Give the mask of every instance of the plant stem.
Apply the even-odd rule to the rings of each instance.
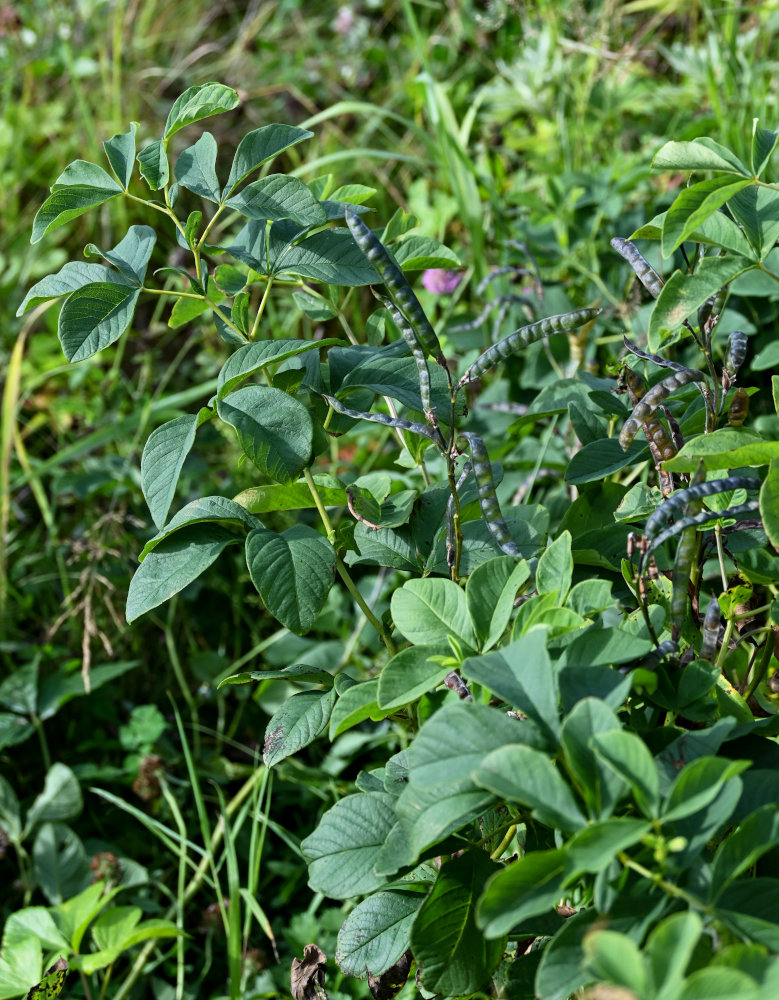
[[[273,278],[271,275],[267,281],[265,289],[251,330],[249,336],[250,341],[254,341],[259,327],[260,320],[263,314],[273,282]]]
[[[691,907],[703,913],[710,913],[710,907],[702,903],[695,897],[676,885],[667,881],[657,873],[651,871],[632,859],[623,852],[618,852],[617,857],[624,866],[631,869],[651,882],[671,897],[683,900]]]
[[[492,853],[490,856],[491,860],[499,861],[503,853],[507,848],[515,835],[517,830],[517,824],[512,824],[507,831],[497,848]]]

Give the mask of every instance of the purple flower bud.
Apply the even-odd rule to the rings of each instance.
[[[454,271],[443,269],[428,269],[423,272],[422,283],[425,289],[436,295],[440,295],[451,294],[457,287],[460,282],[462,275]]]

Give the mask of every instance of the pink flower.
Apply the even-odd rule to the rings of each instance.
[[[425,289],[436,295],[440,295],[451,294],[457,287],[460,282],[462,275],[454,271],[443,269],[428,269],[424,271],[422,278],[422,283]]]

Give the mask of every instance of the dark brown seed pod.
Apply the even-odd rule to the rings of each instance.
[[[726,357],[725,366],[730,375],[731,380],[734,379],[746,356],[748,340],[747,336],[743,331],[737,330],[730,334],[728,342],[728,352]]]
[[[532,343],[542,338],[558,334],[567,333],[592,321],[600,312],[600,308],[586,308],[567,313],[549,317],[520,328],[485,351],[475,360],[461,380],[460,385],[477,379],[493,366],[517,353]]]
[[[659,405],[676,390],[692,382],[703,382],[706,378],[702,372],[688,370],[673,373],[650,388],[634,408],[632,414],[625,422],[619,434],[619,442],[623,450],[627,451],[635,437],[641,425],[650,419]]]
[[[728,425],[736,427],[741,426],[744,422],[748,414],[749,408],[749,395],[746,389],[739,387],[735,392],[728,409]]]
[[[517,558],[521,558],[521,552],[511,537],[508,527],[502,515],[497,497],[492,468],[486,447],[481,437],[471,432],[463,432],[457,440],[456,445],[460,452],[469,451],[471,464],[478,491],[479,501],[483,517],[494,540],[504,553]]]
[[[615,237],[610,242],[611,246],[629,263],[637,277],[653,298],[657,298],[663,287],[663,280],[651,266],[632,242],[626,239]]]

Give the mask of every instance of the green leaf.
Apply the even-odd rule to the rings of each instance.
[[[377,692],[379,680],[375,678],[351,686],[341,693],[331,715],[329,737],[331,741],[343,732],[368,719],[378,721],[390,713],[379,710],[377,702]]]
[[[387,878],[375,874],[373,868],[374,861],[395,822],[394,797],[381,791],[348,795],[341,799],[323,815],[316,829],[301,844],[301,850],[309,865],[309,885],[314,890],[336,899],[345,899],[370,893],[384,884]]]
[[[403,271],[416,271],[431,268],[458,268],[462,266],[456,254],[438,241],[429,237],[417,236],[410,236],[392,247],[392,254],[396,261]]]
[[[759,508],[764,528],[772,545],[779,551],[779,455],[770,461],[768,471],[760,490],[759,499]]]
[[[299,401],[280,389],[253,384],[241,388],[230,394],[229,399],[217,399],[218,416],[236,429],[241,446],[246,454],[259,470],[275,481],[287,484],[292,483],[310,462],[313,442],[313,424],[308,411]]]
[[[396,963],[409,947],[411,925],[424,897],[416,892],[380,891],[362,901],[352,910],[339,931],[335,956],[336,963],[344,974],[363,979],[369,975],[378,976]]]
[[[711,803],[719,794],[724,785],[750,766],[750,761],[733,761],[718,757],[706,756],[697,759],[684,766],[671,787],[664,804],[661,819],[663,823],[673,822],[696,813]]]
[[[211,496],[196,499],[187,504],[151,539],[145,544],[138,561],[143,562],[149,553],[172,534],[184,528],[207,522],[218,522],[225,526],[235,526],[251,530],[261,523],[237,503],[227,498],[219,496]]]
[[[459,780],[454,779],[442,785],[424,788],[408,784],[397,800],[396,812],[400,825],[401,853],[390,855],[395,864],[385,864],[381,870],[393,872],[400,868],[414,863],[422,852],[473,820],[495,801],[493,794],[476,786],[468,776]]]
[[[596,908],[592,907],[569,917],[544,950],[535,980],[536,994],[547,1000],[569,1000],[570,996],[593,978],[582,971],[582,947],[585,936],[593,925],[602,919]]]
[[[593,747],[594,737],[599,734],[621,728],[617,715],[603,702],[593,698],[585,698],[576,705],[564,721],[561,730],[561,741],[568,769],[578,783],[587,803],[592,817],[596,819],[608,819],[616,802],[626,787],[625,782],[598,758]]]
[[[651,640],[630,634],[619,628],[600,628],[596,625],[579,632],[567,643],[559,660],[559,666],[577,666],[616,665],[632,661],[648,654],[653,647]]]
[[[372,529],[361,523],[357,523],[354,529],[354,541],[358,553],[348,553],[346,560],[348,565],[368,564],[399,569],[415,573],[420,573],[420,566],[409,530],[405,526],[398,529],[390,529],[386,528]]]
[[[10,713],[0,712],[0,750],[10,746],[14,746],[26,741],[34,733],[34,728],[30,722],[20,716]]]
[[[466,647],[474,649],[477,644],[468,610],[464,591],[452,581],[438,578],[411,579],[393,593],[391,601],[391,614],[397,628],[412,643],[430,645],[446,642],[450,635],[456,637]]]
[[[179,130],[192,123],[221,112],[232,110],[240,103],[237,91],[218,82],[210,82],[191,87],[179,96],[172,106],[167,119],[163,136],[167,140]]]
[[[737,193],[730,201],[728,207],[737,223],[741,225],[751,245],[761,260],[765,261],[774,248],[779,229],[779,194],[770,188],[762,187],[750,187]]]
[[[411,947],[419,966],[422,985],[429,990],[447,997],[472,994],[484,986],[502,957],[504,940],[487,941],[478,931],[475,918],[477,901],[487,880],[498,867],[482,851],[468,851],[442,866],[433,888],[422,904],[411,927]]]
[[[646,952],[649,961],[652,978],[658,996],[675,996],[700,937],[703,926],[701,918],[693,911],[674,914],[655,927],[647,941]]]
[[[201,136],[196,143],[182,151],[177,160],[174,169],[174,175],[181,186],[209,201],[218,203],[220,199],[220,187],[215,168],[217,152],[217,144],[212,134],[206,131]]]
[[[579,485],[595,481],[601,481],[607,476],[628,465],[632,465],[649,457],[648,447],[640,440],[634,440],[626,452],[621,447],[616,436],[592,442],[576,452],[569,463],[565,473],[565,482],[572,485]]]
[[[0,684],[0,703],[14,712],[31,716],[37,714],[38,706],[38,688],[39,666],[38,659],[32,661],[18,668],[8,675]]]
[[[512,744],[499,748],[488,754],[471,774],[477,784],[488,789],[500,798],[518,802],[532,809],[534,817],[548,826],[568,831],[580,829],[587,821],[564,778],[546,754],[527,746]]]
[[[275,340],[258,341],[241,347],[229,356],[219,373],[217,395],[221,399],[228,395],[244,379],[270,365],[274,365],[300,354],[325,347],[342,345],[342,342],[331,338],[315,341],[306,341],[280,338]]]
[[[744,428],[733,428],[723,427],[709,434],[699,436],[686,443],[674,458],[663,463],[664,469],[675,472],[686,472],[695,471],[702,460],[706,469],[729,469],[744,466],[756,466],[766,465],[779,459],[779,441],[766,441],[754,432]]]
[[[375,269],[366,259],[348,231],[340,228],[324,230],[306,238],[282,251],[272,266],[272,274],[290,274],[340,286],[360,286],[379,282],[379,276]]]
[[[469,657],[461,664],[461,671],[466,678],[476,681],[520,711],[535,725],[527,740],[523,740],[517,735],[507,742],[527,742],[536,745],[539,732],[550,746],[556,746],[559,732],[559,717],[557,683],[547,649],[546,629],[530,629],[517,640],[499,650],[477,657]]]
[[[279,534],[263,528],[256,528],[246,539],[246,559],[252,581],[271,614],[294,633],[302,635],[311,628],[324,604],[334,578],[336,562],[335,551],[328,541],[307,525],[299,524]]]
[[[223,192],[223,198],[227,197],[241,181],[260,166],[280,153],[305,139],[312,137],[314,133],[302,128],[281,124],[269,124],[247,133],[239,142],[231,167],[229,176]]]
[[[292,681],[310,682],[323,684],[329,688],[333,685],[333,675],[322,669],[304,664],[295,664],[280,669],[260,670],[239,673],[225,678],[219,683],[219,688],[224,684],[238,684],[252,682],[257,682],[261,683],[268,680],[281,679]]]
[[[33,845],[34,876],[37,884],[50,903],[57,904],[77,893],[90,878],[89,860],[83,844],[73,830],[61,823],[46,822],[39,827]]]
[[[657,817],[659,805],[659,778],[657,766],[647,746],[637,734],[627,731],[613,729],[595,736],[593,744],[596,754],[605,761],[612,770],[631,786],[636,801],[643,814],[653,819]]]
[[[754,175],[759,176],[767,165],[779,139],[779,132],[757,127],[756,120],[753,125],[753,132],[751,148],[751,167]]]
[[[169,537],[164,538],[154,550],[149,552],[134,574],[129,586],[126,610],[127,621],[132,622],[141,615],[162,603],[180,591],[204,572],[218,557],[226,547],[241,540],[235,534],[216,524],[202,523],[186,527]]]
[[[748,259],[737,256],[707,257],[699,261],[694,273],[690,275],[679,271],[674,272],[666,282],[656,301],[651,315],[648,334],[650,341],[659,344],[675,333],[684,320],[694,315],[704,302],[735,277],[755,266]]]
[[[676,996],[680,1000],[759,1000],[759,990],[757,982],[751,977],[740,970],[717,966],[697,970],[689,976]]]
[[[566,846],[566,878],[569,884],[579,878],[582,873],[597,873],[607,868],[620,852],[636,844],[648,833],[652,830],[652,823],[631,817],[612,817],[605,821],[589,824],[574,835]]]
[[[779,818],[773,805],[767,804],[748,816],[728,837],[720,846],[715,856],[712,868],[709,898],[713,902],[727,884],[753,866],[760,857],[779,843]]]
[[[226,206],[253,220],[269,220],[274,221],[289,219],[302,226],[323,225],[327,220],[325,211],[306,185],[299,178],[278,174],[273,174],[249,184],[236,195],[226,200]]]
[[[403,650],[394,656],[383,668],[378,681],[377,703],[384,710],[394,710],[410,704],[442,682],[450,670],[450,666],[442,666],[438,663],[430,660],[431,656],[445,651],[444,644],[430,646],[416,645]]]
[[[82,810],[83,802],[80,785],[73,771],[63,763],[55,763],[47,770],[43,789],[27,811],[22,839],[26,838],[36,825],[46,822],[63,822],[76,818]]]
[[[387,395],[415,410],[422,410],[417,365],[404,342],[400,341],[380,348],[340,348],[330,353],[331,381],[341,395],[346,389],[368,388],[379,395]],[[445,373],[437,366],[430,371],[431,402],[443,421],[450,408],[449,391]],[[345,368],[344,377],[339,377]]]
[[[539,594],[556,593],[559,604],[564,602],[571,584],[573,569],[573,561],[571,553],[571,533],[566,530],[553,542],[549,544],[541,556],[536,571],[536,587]]]
[[[21,821],[21,813],[19,801],[12,786],[5,778],[0,775],[0,823],[10,838],[18,842],[21,841],[22,828]]]
[[[550,911],[561,897],[565,859],[565,850],[530,851],[494,875],[488,882],[478,905],[477,920],[485,936],[489,938],[498,938],[510,932],[512,927],[527,918]]]
[[[72,292],[62,307],[58,323],[58,334],[63,351],[68,361],[73,362],[84,360],[113,343],[126,331],[132,320],[141,289],[130,286],[112,283],[89,283]]]
[[[272,767],[311,743],[326,730],[336,698],[336,692],[333,687],[323,692],[310,690],[298,692],[289,697],[269,721],[265,733],[263,760],[267,767]]]
[[[738,880],[729,884],[719,896],[715,912],[719,918],[725,920],[735,929],[737,934],[747,940],[762,944],[775,953],[779,948],[779,879],[768,877],[751,877]]]
[[[126,235],[114,249],[105,252],[93,244],[89,243],[85,249],[85,255],[92,256],[98,255],[115,265],[122,275],[132,283],[143,284],[149,260],[156,241],[156,233],[149,226],[131,226]]]
[[[199,422],[199,414],[188,414],[169,421],[154,430],[146,441],[141,458],[141,488],[155,525],[159,530],[164,525],[183,464],[194,443],[196,430]]]
[[[734,194],[753,183],[747,179],[735,181],[731,178],[720,176],[703,181],[683,189],[666,213],[662,233],[662,252],[664,257],[669,258],[677,248],[691,236],[705,220],[729,200]]]
[[[104,169],[95,164],[82,160],[76,160],[67,166],[51,188],[51,194],[37,212],[33,222],[31,243],[36,244],[47,234],[72,220],[90,209],[99,205],[122,193],[122,188]]]
[[[126,282],[118,276],[115,270],[106,266],[78,261],[67,263],[55,274],[44,277],[29,290],[15,314],[20,316],[41,302],[67,294],[88,284],[112,282],[125,286]]]
[[[161,138],[146,145],[137,155],[141,175],[153,192],[167,185],[169,180],[169,166],[165,144]]]
[[[119,133],[103,143],[104,150],[109,163],[119,182],[126,191],[128,187],[132,176],[136,152],[136,145],[135,136],[139,126],[137,122],[131,122],[128,133]]]
[[[498,642],[506,628],[513,612],[513,602],[519,588],[530,578],[530,568],[525,560],[517,561],[510,557],[499,556],[483,563],[472,572],[466,584],[466,602],[475,633],[481,650],[486,651]]]
[[[715,170],[738,174],[751,179],[751,172],[741,160],[730,150],[708,137],[683,142],[673,141],[667,142],[655,155],[652,161],[652,168],[656,170],[678,170],[682,171]]]
[[[629,989],[638,997],[647,996],[647,972],[641,952],[636,942],[624,934],[606,930],[595,930],[584,940],[584,956],[587,970],[602,980]]]
[[[0,955],[0,998],[22,997],[29,989],[31,983],[40,980],[42,973],[42,949],[38,936],[28,935],[15,942],[13,948],[4,947]]]
[[[254,515],[269,512],[314,508],[316,505],[307,482],[284,485],[272,485],[253,487],[243,491],[234,500]],[[348,497],[344,488],[318,485],[318,492],[325,507],[333,506],[346,507]]]

